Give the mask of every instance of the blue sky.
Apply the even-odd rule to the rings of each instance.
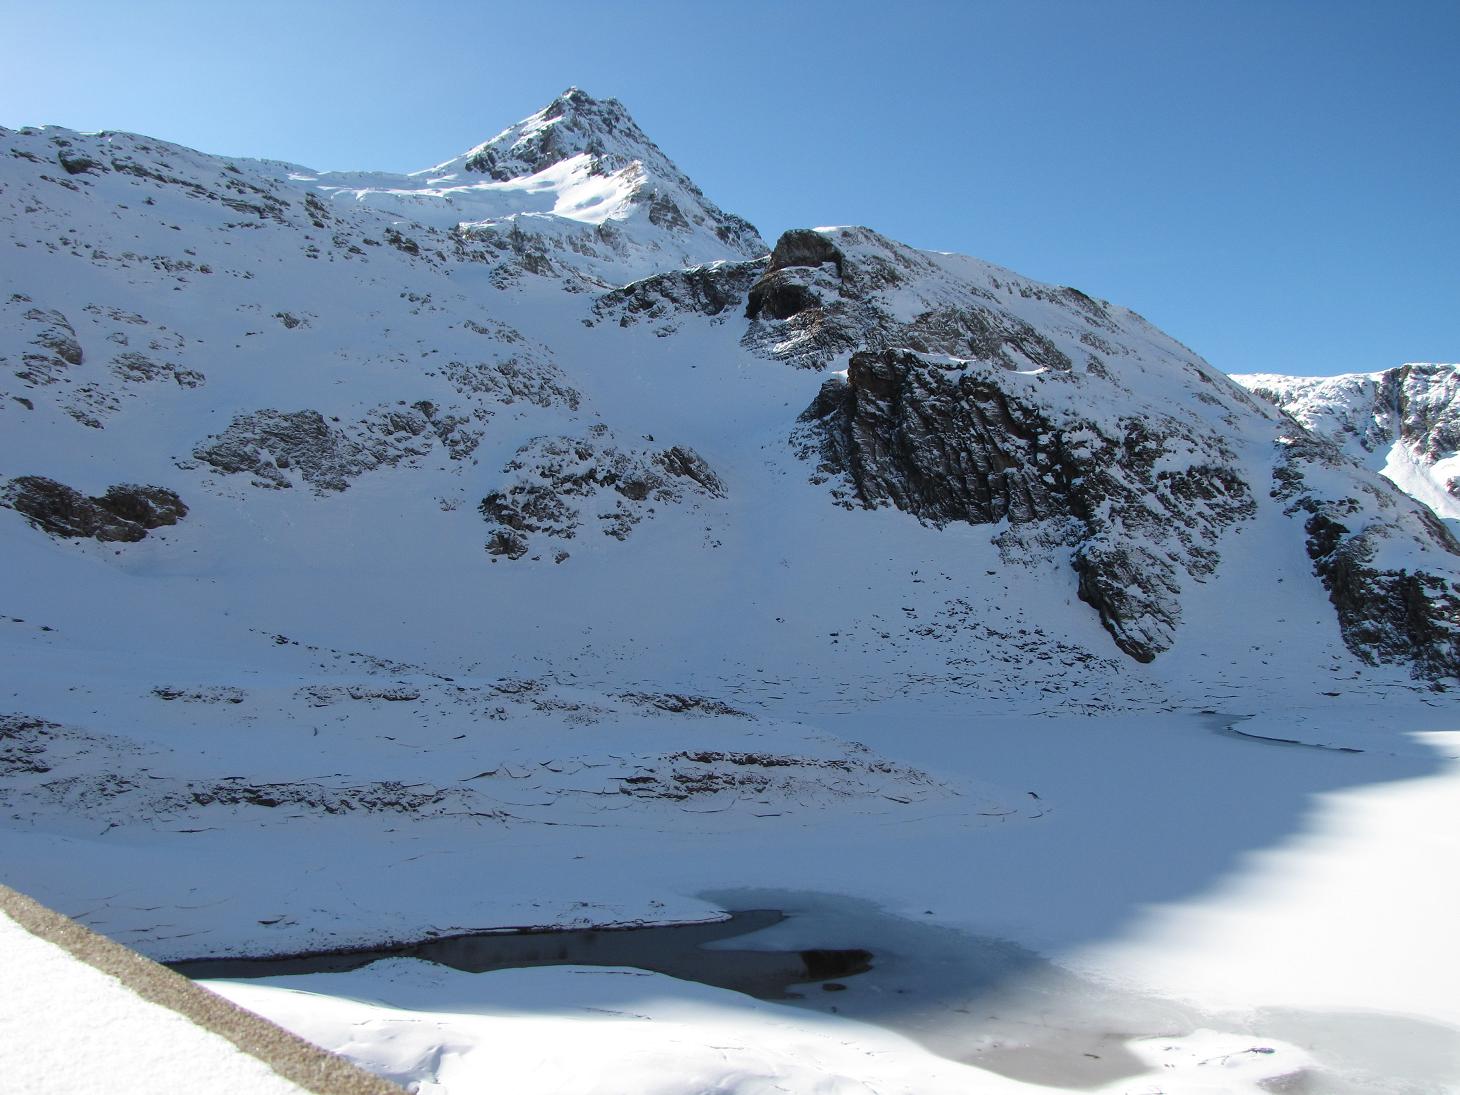
[[[1460,360],[1460,2],[1001,3],[686,3],[316,3],[2,2],[6,60],[0,67],[0,124],[130,129],[222,154],[266,156],[327,168],[416,169],[451,156],[540,107],[569,84],[622,100],[649,135],[722,206],[752,219],[768,238],[795,226],[862,222],[918,246],[968,253],[1132,307],[1228,371],[1340,372],[1383,368],[1408,360]]]

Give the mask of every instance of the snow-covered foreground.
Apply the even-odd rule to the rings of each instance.
[[[268,1065],[178,1013],[143,998],[127,985],[74,957],[58,945],[30,933],[7,914],[0,911],[0,948],[4,955],[3,992],[0,996],[0,1072],[5,1090],[45,1095],[97,1095],[124,1090],[199,1090],[202,1083],[243,1095],[301,1095],[306,1090],[276,1074]]]
[[[1460,717],[1446,692],[1293,696],[1293,708],[1260,713],[1239,687],[1208,713],[1144,710],[1062,715],[1038,694],[1018,702],[923,695],[876,701],[796,682],[694,697],[543,679],[459,677],[267,635],[238,637],[239,665],[106,647],[62,617],[58,628],[12,619],[11,705],[46,719],[8,717],[3,743],[12,772],[0,853],[8,881],[157,959],[289,953],[525,925],[576,926],[706,920],[735,909],[782,908],[787,921],[727,946],[868,948],[875,969],[787,1005],[655,976],[550,968],[473,975],[397,959],[353,973],[223,987],[245,1005],[390,1077],[444,1084],[447,1090],[741,1092],[1001,1090],[1023,1085],[1115,1091],[1225,1091],[1308,1070],[1307,1091],[1455,1091],[1460,1073],[1460,1007],[1452,990],[1460,943],[1452,923],[1460,858]]]
[[[613,1093],[763,1095],[779,1092],[812,1092],[834,1095],[904,1092],[1031,1092],[1051,1089],[949,1062],[905,1037],[867,1023],[798,1011],[642,971],[605,967],[560,967],[475,975],[394,959],[353,975],[317,975],[298,987],[215,981],[208,986],[424,1094],[483,1091]],[[1159,1072],[1167,1091],[1175,1082],[1212,1091],[1261,1090],[1255,1083],[1305,1066],[1309,1056],[1295,1047],[1241,1035],[1202,1030],[1189,1035],[1133,1040],[1129,1055],[1141,1071]],[[1093,1090],[1130,1091],[1129,1078]]]
[[[572,842],[599,865],[595,884],[578,890],[631,905],[631,892],[659,895],[666,910],[781,907],[791,914],[781,925],[721,944],[738,948],[869,947],[876,965],[833,994],[810,985],[804,1000],[772,1004],[642,971],[572,966],[472,974],[399,958],[348,973],[211,984],[219,992],[380,1073],[433,1091],[914,1092],[985,1090],[1436,1092],[1460,1090],[1460,1007],[1452,984],[1460,953],[1452,915],[1460,894],[1460,722],[1449,708],[1419,706],[1247,719],[1225,733],[1230,718],[982,719],[904,709],[821,715],[823,725],[918,762],[935,762],[951,781],[978,780],[1025,799],[991,819],[961,805],[913,822],[779,829],[772,845],[754,832],[640,835],[632,848],[580,832]],[[531,864],[521,852],[481,849],[469,857],[503,880],[528,877],[548,893],[562,881],[545,846]],[[462,874],[454,890],[480,887]]]

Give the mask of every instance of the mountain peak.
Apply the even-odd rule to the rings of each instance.
[[[721,210],[644,133],[617,99],[598,99],[571,85],[543,108],[457,158],[411,176],[412,186],[389,186],[387,199],[395,203],[403,189],[424,190],[447,200],[442,210],[465,232],[490,235],[508,226],[520,246],[521,234],[580,232],[585,224],[598,234],[591,240],[581,239],[573,254],[593,265],[592,256],[601,251],[606,264],[592,276],[617,284],[669,268],[725,259],[756,258],[766,253],[766,245],[750,222]],[[612,242],[606,244],[598,228],[613,221]],[[640,252],[641,265],[626,262],[630,251]],[[349,192],[358,201],[366,191],[355,187]],[[420,218],[419,206],[410,215]]]
[[[606,174],[638,160],[655,169],[666,167],[674,170],[665,156],[637,125],[617,99],[596,99],[576,86],[566,89],[545,107],[468,152],[462,165],[466,171],[482,173],[499,182],[534,174],[574,156],[588,154],[598,160],[597,173]]]
[[[561,93],[541,112],[556,117],[564,113],[581,108],[588,109],[603,107],[611,108],[626,116],[623,106],[618,100],[612,98],[599,100],[575,85],[567,88]]]

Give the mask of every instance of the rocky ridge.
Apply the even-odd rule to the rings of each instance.
[[[1327,377],[1297,377],[1274,374],[1236,375],[1234,379],[1292,415],[1302,425],[1340,446],[1350,457],[1381,472],[1446,519],[1460,522],[1460,366],[1452,364],[1413,363],[1378,372]]]
[[[1442,560],[1447,556],[1460,560],[1460,542],[1429,509],[1387,482],[1360,473],[1332,442],[1294,426],[1279,438],[1280,455],[1274,470],[1273,497],[1285,505],[1284,513],[1302,518],[1308,554],[1331,600],[1347,645],[1357,656],[1372,664],[1394,660],[1411,661],[1418,675],[1438,679],[1453,676],[1460,663],[1460,590],[1443,572],[1410,565],[1413,548]]]

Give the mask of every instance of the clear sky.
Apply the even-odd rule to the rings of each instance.
[[[284,159],[326,169],[413,170],[450,157],[539,108],[568,85],[622,100],[648,134],[722,207],[750,218],[770,240],[787,227],[862,223],[918,246],[968,253],[1135,308],[1225,370],[1323,374],[1384,368],[1408,360],[1460,361],[1460,1],[1066,2],[633,2],[287,2],[1,0],[0,125],[46,124],[139,131],[215,153]]]

